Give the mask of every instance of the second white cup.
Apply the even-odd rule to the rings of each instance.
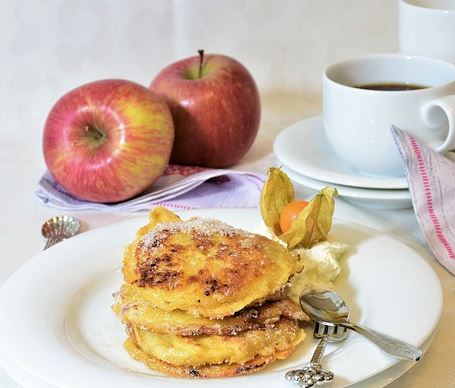
[[[433,57],[449,61],[455,64],[455,0],[399,0],[399,38],[400,52],[409,55],[415,55]]]

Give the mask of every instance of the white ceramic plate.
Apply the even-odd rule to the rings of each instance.
[[[112,294],[121,284],[120,266],[122,247],[132,239],[137,228],[147,222],[144,217],[81,234],[37,255],[13,275],[0,290],[0,349],[15,366],[42,382],[63,388],[96,387],[135,387],[222,386],[289,387],[283,378],[285,371],[310,358],[316,342],[309,337],[288,360],[275,363],[261,372],[249,376],[227,379],[205,380],[174,379],[149,371],[140,364],[130,359],[121,345],[125,335],[122,326],[111,312]],[[353,250],[342,261],[343,272],[336,284],[337,289],[351,304],[353,318],[371,327],[419,346],[429,339],[439,320],[442,304],[441,288],[436,275],[423,257],[402,242],[362,226],[342,221],[336,221],[332,233],[334,237],[351,245]],[[322,362],[337,375],[334,386],[343,386],[359,382],[400,364],[358,335],[352,335],[340,348],[332,344]],[[218,218],[236,226],[255,231],[260,223],[257,209],[214,209],[181,213],[185,217],[196,215]]]
[[[408,371],[414,364],[414,362],[406,361],[401,361],[393,366],[385,370],[355,384],[351,385],[351,388],[379,387],[383,387],[389,384]],[[12,378],[24,388],[57,388],[52,385],[39,380],[34,376],[19,367],[11,361],[11,360],[0,353],[0,364],[10,376]],[[433,340],[434,334],[423,343],[419,348],[425,353]],[[328,387],[332,387],[330,384]]]
[[[324,187],[328,186],[335,187],[341,197],[347,201],[366,208],[387,210],[398,209],[406,209],[412,207],[412,200],[408,189],[402,190],[395,189],[393,190],[387,190],[358,188],[334,184],[317,180],[301,175],[290,169],[283,163],[277,159],[277,163],[282,166],[282,170],[287,174],[294,183],[304,188],[312,189],[318,191]]]
[[[23,388],[54,388],[56,387],[40,380],[26,371],[22,369],[18,366],[10,359],[0,352],[0,364],[5,372],[12,380],[18,384]]]
[[[408,185],[406,178],[383,177],[364,175],[357,171],[351,167],[337,156],[328,143],[324,130],[322,120],[320,116],[316,116],[298,122],[280,132],[275,141],[273,149],[276,157],[290,168],[302,175],[318,180],[346,186],[359,187],[375,189],[406,189]]]

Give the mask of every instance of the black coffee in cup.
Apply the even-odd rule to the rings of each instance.
[[[404,83],[370,83],[368,84],[355,85],[354,87],[362,89],[372,90],[385,91],[404,91],[424,89],[428,88],[429,86],[420,85],[416,84]]]

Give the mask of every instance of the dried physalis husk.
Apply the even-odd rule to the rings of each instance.
[[[336,189],[328,187],[324,188],[317,194],[313,198],[292,223],[291,228],[283,234],[280,227],[280,215],[285,206],[286,206],[295,199],[294,188],[292,183],[287,175],[278,168],[270,168],[268,172],[268,176],[262,190],[260,202],[260,208],[262,217],[265,224],[272,229],[273,233],[283,241],[287,243],[289,250],[297,246],[308,248],[315,244],[316,242],[325,241],[330,230],[335,206],[334,197],[338,194]]]
[[[327,187],[322,189],[319,193],[315,195],[309,203],[300,213],[293,222],[289,230],[278,237],[287,243],[289,250],[297,246],[308,248],[318,242],[327,240],[327,235],[330,231],[335,205],[334,197],[339,194],[335,188]]]
[[[288,176],[278,168],[270,168],[268,172],[268,176],[261,193],[260,204],[261,213],[264,223],[271,228],[275,235],[279,236],[282,233],[279,225],[280,216],[283,209],[287,204],[293,201],[295,197],[293,185]]]

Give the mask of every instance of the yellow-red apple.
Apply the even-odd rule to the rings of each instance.
[[[45,124],[43,138],[43,148],[45,161],[51,174],[69,193],[83,200],[111,203],[126,200],[140,193],[153,183],[162,173],[169,161],[174,137],[174,128],[171,113],[166,103],[147,88],[131,81],[111,79],[97,81],[83,85],[69,92],[59,99],[50,112]]]

